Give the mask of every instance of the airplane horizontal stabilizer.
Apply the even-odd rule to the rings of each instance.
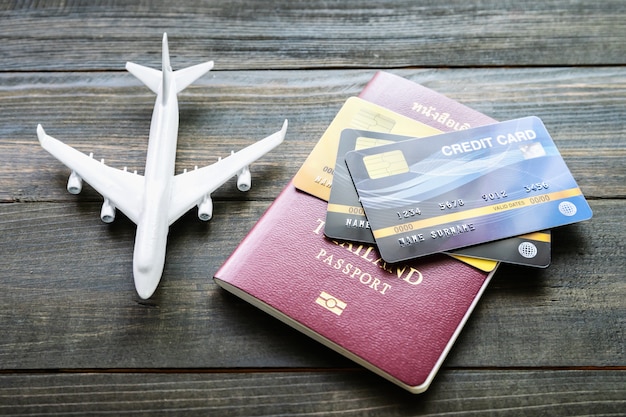
[[[177,93],[180,92],[200,77],[212,69],[214,64],[212,60],[204,63],[178,70],[174,72],[175,79],[177,91]]]
[[[161,71],[130,62],[127,62],[126,67],[127,71],[128,71],[141,81],[152,91],[157,95],[162,81],[162,75]]]
[[[156,94],[159,93],[161,85],[163,85],[161,91],[164,101],[166,101],[172,74],[176,87],[176,94],[183,90],[197,79],[213,68],[214,63],[211,61],[185,68],[174,72],[171,67],[170,60],[167,34],[164,32],[162,44],[162,71],[154,69],[130,62],[127,62],[126,69],[141,81]]]

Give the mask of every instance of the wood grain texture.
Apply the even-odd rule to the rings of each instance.
[[[76,201],[75,197],[65,193],[66,169],[39,147],[36,137],[36,124],[41,123],[48,133],[86,153],[93,152],[95,158],[104,158],[109,165],[143,171],[149,126],[154,96],[128,73],[62,74],[0,74],[0,104],[5,122],[0,126],[0,150],[8,162],[0,166],[0,201]],[[216,192],[216,198],[273,198],[296,172],[345,100],[358,93],[375,72],[335,70],[331,71],[252,71],[211,73],[180,95],[181,121],[177,159],[178,171],[198,165],[205,165],[279,129],[285,117],[291,121],[286,141],[280,147],[257,162],[253,168],[262,187],[254,187],[249,194],[241,194],[230,186]],[[499,120],[535,115],[542,118],[582,189],[589,198],[624,197],[626,144],[626,69],[612,68],[574,68],[427,70],[398,70],[394,72],[434,89]],[[80,198],[100,199],[94,192],[88,192]]]
[[[417,66],[438,67],[524,65],[623,65],[626,54],[626,4],[621,1],[567,0],[508,2],[494,0],[468,1],[454,0],[443,3],[435,0],[372,0],[355,2],[333,1],[286,0],[267,2],[232,1],[186,2],[183,7],[164,0],[145,2],[110,1],[27,1],[6,2],[0,8],[3,68],[13,71],[49,70],[102,70],[123,69],[119,59],[140,60],[156,66],[160,61],[159,36],[164,30],[170,34],[172,51],[182,59],[177,63],[188,66],[194,57],[209,57],[217,62],[217,69],[314,68],[331,67],[372,68]]]
[[[432,389],[419,397],[400,391],[389,383],[363,371],[317,372],[259,372],[162,374],[106,373],[0,375],[0,414],[47,415],[87,414],[92,415],[114,415],[259,416],[333,415],[368,417],[389,417],[431,415],[473,416],[478,415],[506,416],[510,415],[539,416],[583,416],[587,415],[618,416],[622,414],[626,396],[624,373],[619,371],[516,370],[506,371],[476,371],[455,370],[440,372]]]
[[[492,0],[269,1],[151,1],[21,0],[0,3],[0,387],[0,415],[285,415],[400,416],[434,415],[619,416],[626,410],[626,258],[624,229],[626,186],[626,1],[561,0],[516,2]],[[543,270],[504,265],[499,269],[428,392],[420,396],[410,395],[215,286],[212,276],[300,166],[345,100],[358,94],[377,69],[386,68],[500,120],[535,115],[542,118],[595,212],[593,220],[553,230],[553,265]],[[193,210],[172,225],[164,277],[154,297],[146,301],[137,297],[130,273],[135,226],[121,214],[111,226],[99,222],[100,196],[88,186],[78,197],[64,191],[68,171],[37,144],[36,127],[40,122],[50,134],[115,166],[143,171],[154,95],[123,69],[126,61],[160,67],[160,36],[168,31],[174,69],[213,59],[216,69],[179,95],[181,118],[176,170],[207,164],[279,129],[285,117],[290,121],[286,142],[253,165],[253,189],[248,193],[238,193],[233,180],[215,193],[215,218],[208,224],[198,221]]]
[[[135,295],[131,272],[134,227],[125,219],[110,226],[100,223],[98,204],[41,203],[0,205],[0,248],[3,254],[0,267],[6,277],[0,282],[0,320],[4,327],[0,350],[0,361],[6,369],[97,368],[143,368],[322,367],[348,363],[325,349],[309,343],[305,337],[216,287],[211,278],[269,203],[265,202],[216,202],[214,222],[203,224],[190,213],[172,227],[164,276],[155,296],[144,302]],[[626,313],[623,271],[615,269],[616,254],[625,253],[621,230],[614,227],[615,220],[626,217],[626,209],[621,201],[597,200],[590,202],[595,215],[592,221],[554,230],[553,264],[546,270],[505,266],[498,272],[446,362],[446,366],[481,367],[534,366],[624,366],[624,333]]]

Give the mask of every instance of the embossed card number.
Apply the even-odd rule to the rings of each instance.
[[[381,255],[388,262],[395,262],[529,233],[589,219],[593,214],[541,120],[534,116],[472,129],[386,145],[376,148],[357,150],[347,153],[345,159]],[[408,207],[419,208],[420,215],[403,216]]]

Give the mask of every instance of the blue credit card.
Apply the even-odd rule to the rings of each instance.
[[[540,118],[528,117],[472,129],[412,140],[346,153],[345,160],[381,255],[386,262],[395,262],[511,237],[586,220],[592,217],[591,210]]]

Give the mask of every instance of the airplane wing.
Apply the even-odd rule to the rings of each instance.
[[[46,134],[42,126],[38,125],[37,132],[41,146],[69,168],[74,171],[104,197],[109,199],[114,206],[122,211],[128,218],[137,223],[141,209],[144,177],[139,175],[113,168],[106,165]]]
[[[247,166],[281,143],[285,136],[288,123],[286,119],[281,130],[215,163],[197,170],[187,172],[174,177],[170,210],[168,214],[169,225],[171,224],[202,200],[204,196],[211,193],[236,174],[243,168]]]

